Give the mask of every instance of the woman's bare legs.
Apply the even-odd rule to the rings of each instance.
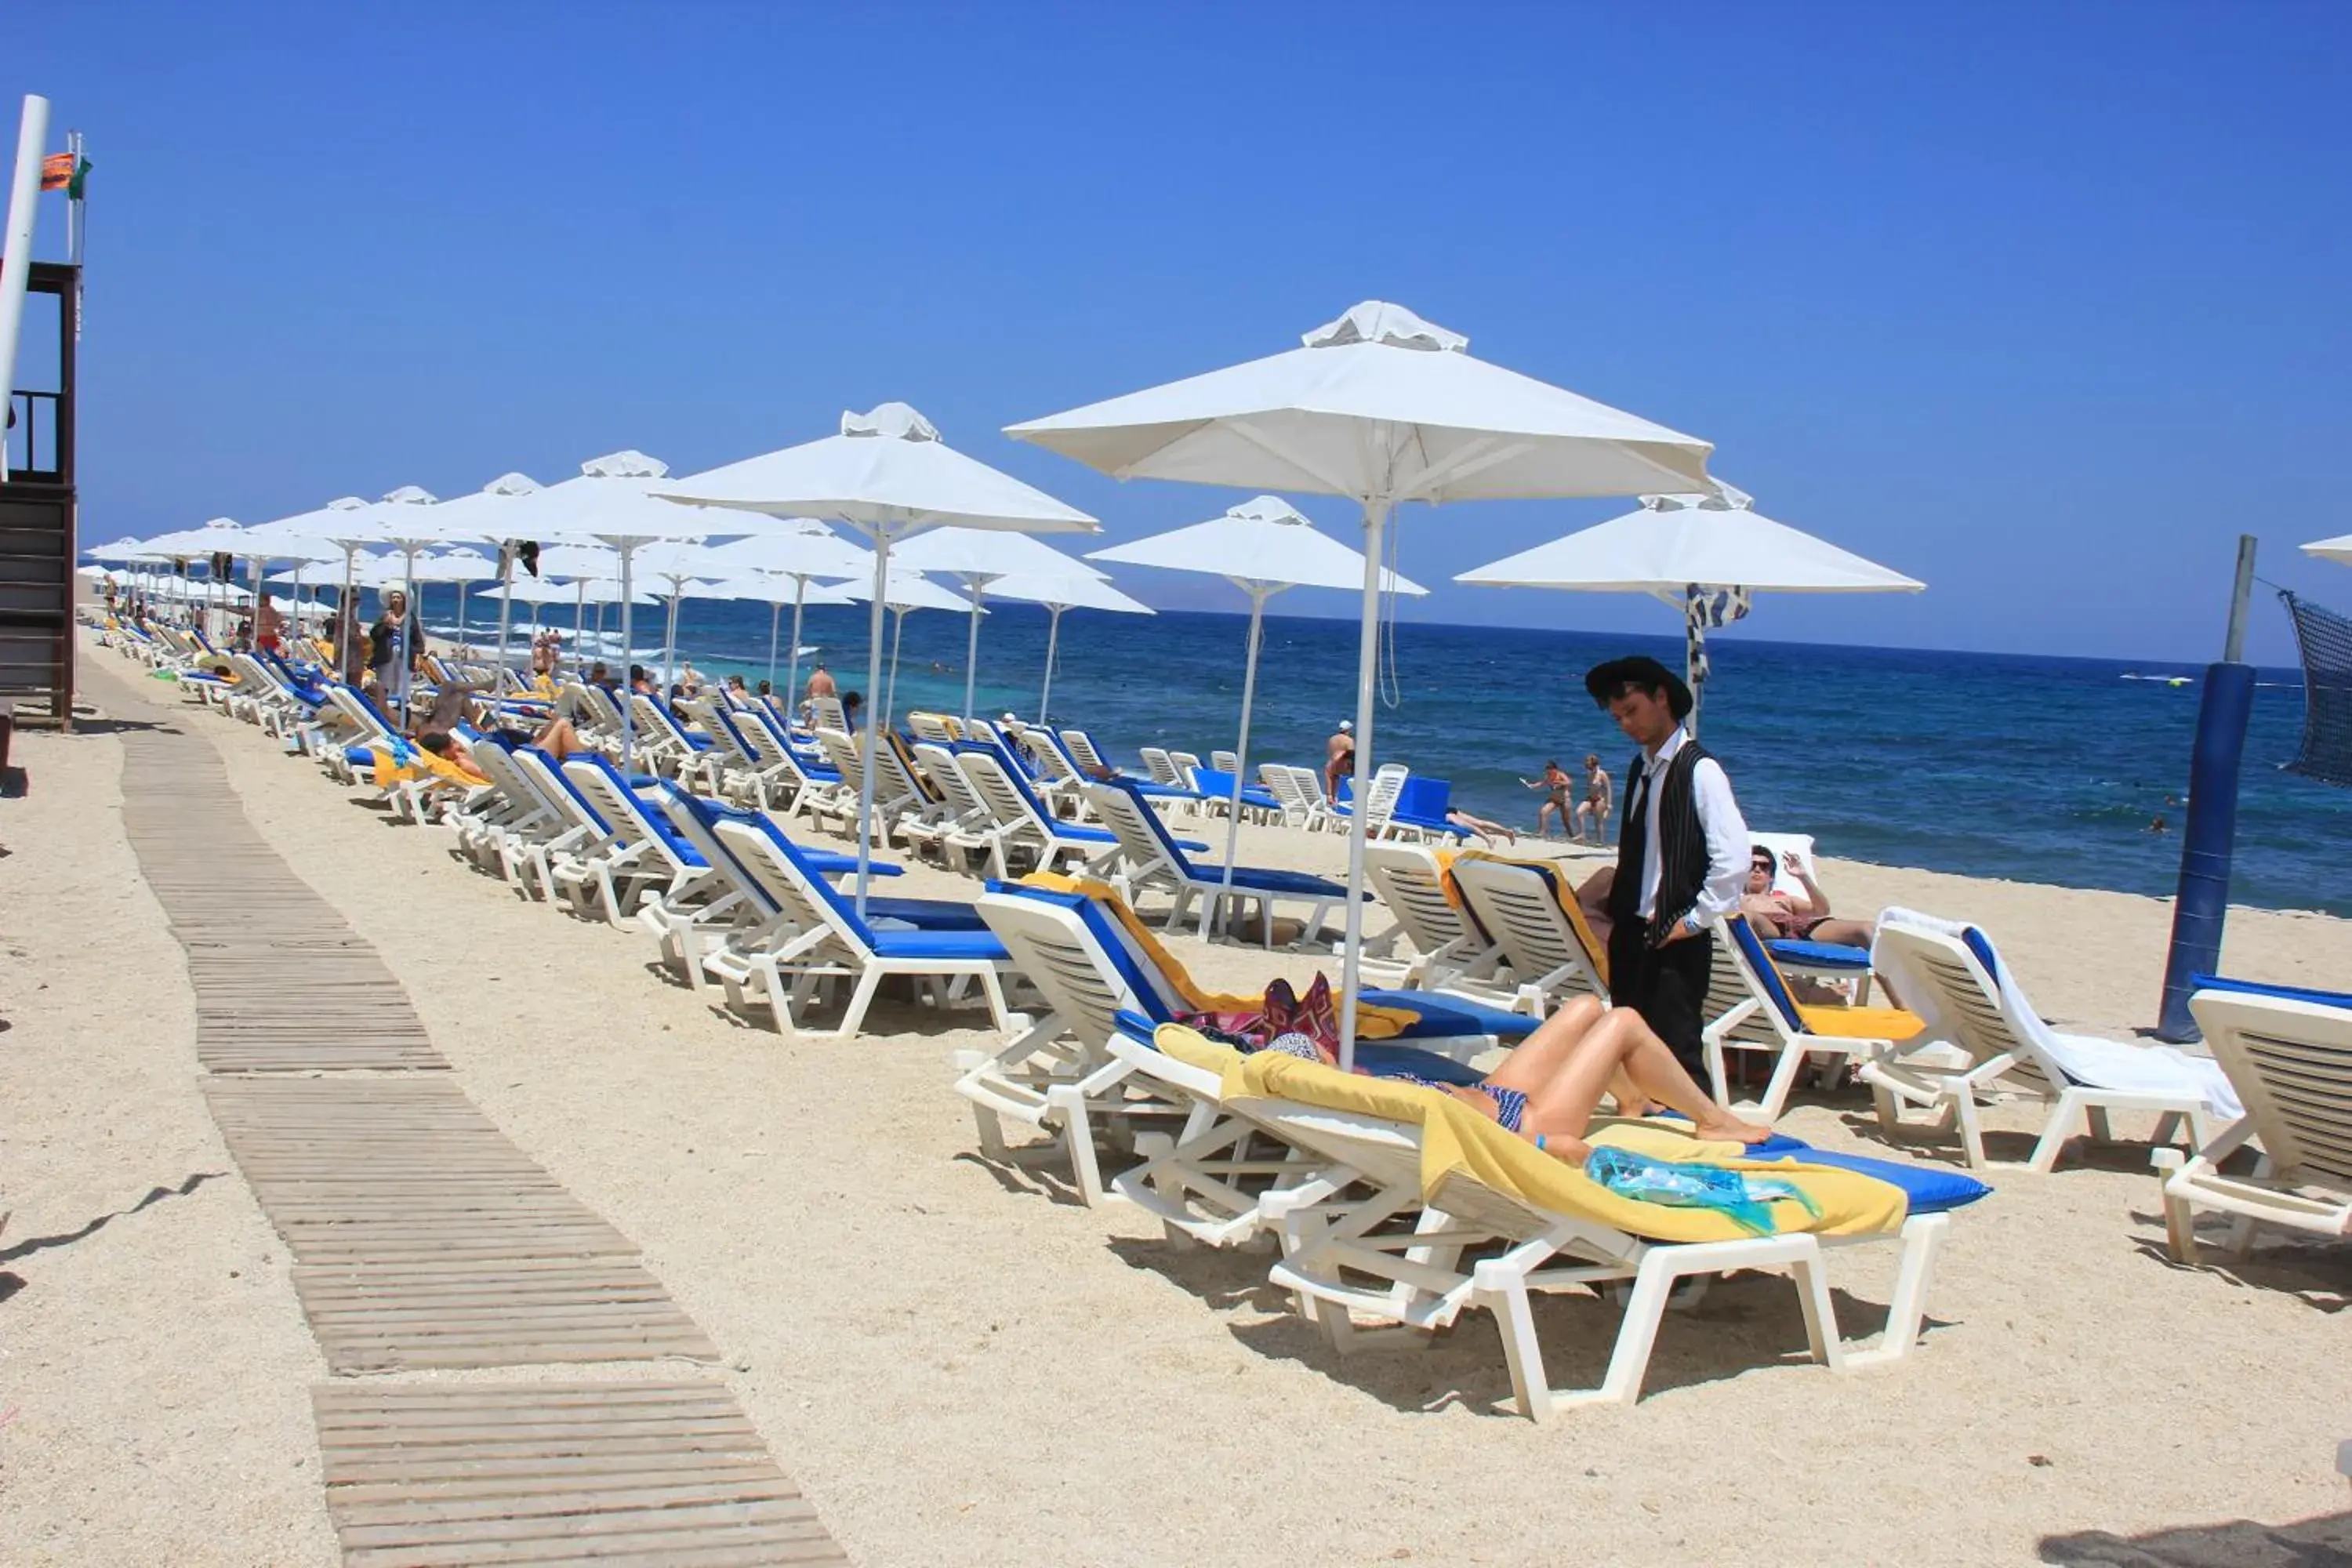
[[[1545,1022],[1487,1081],[1519,1090],[1528,1096],[1520,1131],[1527,1136],[1543,1135],[1565,1157],[1580,1161],[1589,1151],[1581,1139],[1603,1094],[1622,1076],[1635,1097],[1657,1101],[1691,1118],[1694,1136],[1704,1141],[1756,1142],[1770,1136],[1770,1130],[1731,1116],[1705,1094],[1646,1024],[1629,1007],[1603,1012],[1597,999],[1580,998]]]
[[[568,718],[558,716],[551,721],[535,737],[532,743],[560,763],[572,755],[588,750]]]

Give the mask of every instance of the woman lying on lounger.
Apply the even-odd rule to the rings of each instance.
[[[1585,995],[1559,1010],[1511,1051],[1507,1060],[1476,1087],[1440,1083],[1406,1075],[1382,1075],[1446,1092],[1548,1152],[1580,1166],[1592,1151],[1582,1138],[1604,1093],[1612,1095],[1623,1114],[1638,1114],[1654,1102],[1690,1118],[1693,1137],[1701,1141],[1752,1144],[1771,1137],[1771,1130],[1733,1117],[1701,1090],[1663,1042],[1632,1008],[1604,1009],[1598,998]],[[1336,1065],[1332,1052],[1316,1036],[1296,1031],[1281,1034],[1266,1047]]]

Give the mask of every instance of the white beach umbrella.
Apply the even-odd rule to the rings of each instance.
[[[620,560],[623,653],[625,657],[633,646],[634,570],[638,550],[662,542],[694,542],[714,531],[714,523],[701,512],[652,499],[650,487],[667,483],[667,465],[639,451],[625,450],[584,462],[579,476],[541,490],[533,506],[533,537],[542,542],[602,543],[616,552]],[[624,702],[624,767],[634,765],[634,708]]]
[[[104,563],[122,563],[131,561],[144,549],[142,542],[126,536],[110,542],[84,549],[81,553],[94,561]]]
[[[540,579],[569,583],[574,586],[575,639],[586,635],[586,606],[592,603],[598,605],[597,632],[601,637],[603,605],[618,602],[617,585],[620,574],[620,554],[607,546],[594,543],[554,543],[540,550],[536,561]],[[601,597],[590,591],[592,584],[611,584],[615,591],[608,596]]]
[[[1265,495],[1234,507],[1222,517],[1090,553],[1089,559],[1223,575],[1243,591],[1251,604],[1243,695],[1223,879],[1228,889],[1236,858],[1241,797],[1246,776],[1255,677],[1262,643],[1262,622],[1266,601],[1276,593],[1300,586],[1360,591],[1370,570],[1365,555],[1314,529],[1308,520],[1279,497]],[[1423,595],[1426,589],[1385,569],[1380,581],[1382,592]]]
[[[1650,594],[1683,612],[1686,633],[1686,671],[1696,701],[1689,726],[1696,734],[1707,669],[1704,632],[1746,616],[1749,595],[1761,592],[1842,593],[1919,592],[1925,584],[1755,511],[1748,494],[1718,480],[1715,493],[1643,496],[1642,509],[1460,574],[1454,580],[1472,584]]]
[[[840,602],[810,596],[812,584],[820,580],[870,578],[871,552],[836,536],[819,520],[812,518],[782,518],[772,531],[749,536],[716,548],[738,568],[789,580],[794,584],[794,628],[793,650],[783,692],[788,700],[797,688],[797,674],[805,608],[808,603]],[[781,606],[772,616],[771,654],[767,679],[773,690]]]
[[[527,474],[512,470],[491,479],[478,489],[436,504],[428,514],[399,517],[408,540],[420,543],[478,544],[494,551],[496,564],[488,574],[504,582],[511,579],[515,562],[511,545],[531,538],[524,530],[543,487]],[[504,669],[509,632],[509,608],[503,601],[496,661]],[[460,592],[460,626],[462,633],[464,593]]]
[[[900,562],[911,570],[953,578],[971,597],[963,714],[966,723],[973,718],[980,612],[992,582],[1018,572],[1055,578],[1081,575],[1108,576],[1027,534],[996,530],[947,527],[933,530],[908,542],[899,552]]]
[[[1356,798],[1367,798],[1371,770],[1381,561],[1391,510],[1402,502],[1584,497],[1706,489],[1709,444],[1468,355],[1466,340],[1392,304],[1369,300],[1304,337],[1302,348],[1009,427],[1007,431],[1121,479],[1144,478],[1346,496],[1359,502],[1364,517],[1365,553],[1358,680]],[[1352,1065],[1360,934],[1364,816],[1359,810],[1351,823],[1342,1018],[1342,1059]]]
[[[2305,552],[2320,558],[2352,565],[2352,533],[2334,538],[2306,543],[2300,547]]]
[[[889,572],[883,603],[893,614],[889,658],[886,682],[881,689],[881,724],[887,727],[894,723],[895,685],[899,665],[899,650],[906,616],[912,611],[924,608],[979,615],[987,613],[970,601],[911,570]],[[872,600],[875,586],[870,583],[842,584],[835,590],[844,599],[861,602]]]
[[[933,526],[965,526],[1027,532],[1097,531],[1095,519],[946,445],[934,426],[908,405],[887,402],[863,415],[845,412],[838,435],[724,466],[665,485],[659,492],[673,500],[714,505],[784,518],[815,516],[846,524],[873,542],[875,597],[870,611],[869,686],[879,682],[886,577],[893,543]],[[857,908],[865,910],[870,879],[870,852],[878,704],[868,701],[865,739],[866,760],[861,800]]]
[[[670,540],[651,544],[638,552],[635,568],[657,595],[667,601],[662,688],[666,691],[673,681],[679,604],[685,597],[728,598],[756,595],[740,595],[728,581],[731,574],[728,564],[710,546]]]
[[[147,541],[143,548],[148,559],[173,563],[179,566],[183,583],[187,563],[200,561],[206,563],[206,584],[227,584],[227,579],[211,571],[211,559],[225,552],[234,555],[242,553],[238,543],[247,531],[233,519],[215,518],[197,528],[167,533]],[[202,596],[208,609],[216,607],[225,598],[231,605],[238,602],[234,594],[225,595],[209,585]],[[183,593],[179,597],[193,604],[198,595]]]
[[[740,573],[729,580],[735,591],[732,596],[771,604],[772,611],[771,642],[768,685],[773,690],[782,608],[789,603],[794,609],[794,632],[790,671],[782,694],[790,700],[793,682],[796,681],[805,608],[812,605],[845,605],[856,601],[838,584],[814,582],[808,575],[753,570]],[[857,551],[861,558],[868,552]]]
[[[1045,723],[1058,650],[1058,628],[1062,614],[1072,608],[1087,608],[1116,613],[1154,615],[1152,608],[1113,587],[1106,579],[1088,569],[1076,573],[1047,574],[1014,574],[991,580],[988,590],[997,597],[1039,604],[1050,611],[1049,635],[1037,721],[1040,725]]]

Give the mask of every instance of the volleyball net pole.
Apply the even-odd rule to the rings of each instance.
[[[2255,561],[2256,537],[2242,533],[2222,659],[2205,669],[2192,754],[2180,873],[2155,1037],[2168,1043],[2189,1043],[2202,1037],[2188,1005],[2197,975],[2218,973],[2226,918],[2242,762],[2255,685],[2255,668],[2242,659],[2245,627]]]

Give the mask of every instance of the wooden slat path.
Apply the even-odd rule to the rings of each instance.
[[[790,1479],[776,1467],[730,1393],[716,1383],[625,1383],[433,1386],[323,1385],[312,1391],[329,1507],[350,1563],[383,1568],[491,1563],[576,1564],[840,1564],[848,1562]]]
[[[464,1095],[383,960],[255,832],[210,745],[168,729],[124,735],[124,823],[145,875],[187,953],[206,1102],[257,1201],[292,1253],[294,1288],[332,1372],[340,1375],[566,1363],[718,1360],[718,1350],[637,1259],[635,1247],[515,1145]],[[329,1509],[349,1563],[391,1568],[454,1564],[829,1564],[847,1562],[722,1384],[689,1382],[395,1384],[378,1381],[313,1387]]]
[[[185,951],[198,1006],[197,1058],[215,1073],[294,1072],[340,1068],[404,1070],[446,1068],[398,982],[369,945],[262,840],[247,817],[215,751],[200,741],[168,731],[127,733],[122,783],[125,825],[146,878]]]

